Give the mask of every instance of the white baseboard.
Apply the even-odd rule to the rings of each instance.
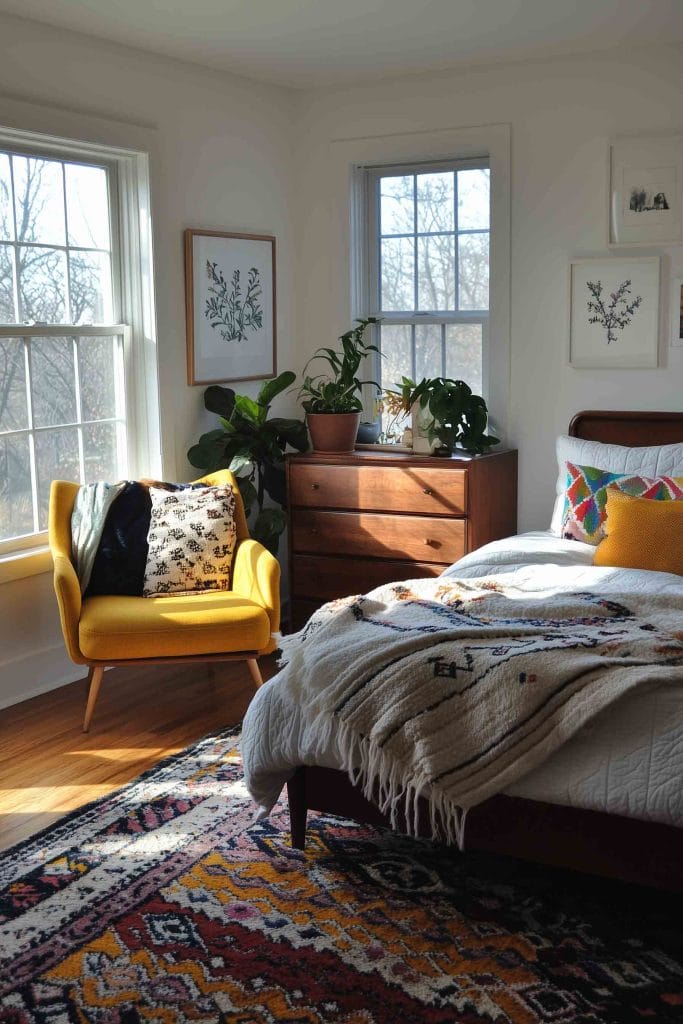
[[[72,682],[87,675],[87,667],[76,665],[70,661],[62,644],[37,650],[30,650],[16,658],[0,663],[0,709],[13,705]]]

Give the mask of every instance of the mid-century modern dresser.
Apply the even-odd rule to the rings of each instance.
[[[516,533],[517,515],[517,452],[508,450],[483,455],[445,458],[362,450],[346,455],[312,453],[287,457],[290,565],[291,628],[299,629],[314,610],[326,601],[346,595],[364,592],[389,581],[438,575],[447,565],[489,541]]]

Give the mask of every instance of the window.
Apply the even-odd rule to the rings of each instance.
[[[470,159],[446,163],[367,168],[366,173],[368,205],[367,303],[368,313],[382,318],[378,343],[382,354],[376,378],[384,389],[393,387],[404,376],[418,381],[424,377],[442,376],[465,380],[476,393],[484,393],[484,369],[488,339],[489,303],[490,172],[487,159]],[[394,436],[385,440],[400,440],[403,423],[394,423]]]
[[[54,477],[83,483],[99,479],[117,480],[127,475],[129,448],[124,372],[130,330],[121,320],[121,252],[118,242],[117,163],[82,159],[0,147],[0,552],[44,543],[50,485]]]

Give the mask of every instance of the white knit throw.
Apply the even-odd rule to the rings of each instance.
[[[611,595],[607,598],[596,593],[526,592],[498,577],[470,580],[442,578],[387,585],[363,596],[334,601],[317,611],[302,632],[282,639],[284,672],[295,674],[306,729],[315,730],[321,745],[335,735],[345,771],[397,826],[401,811],[409,830],[417,832],[418,796],[428,799],[433,834],[463,847],[466,810],[500,791],[541,763],[585,724],[636,685],[683,680],[683,598],[649,594]]]

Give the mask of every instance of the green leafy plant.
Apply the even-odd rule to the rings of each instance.
[[[259,300],[262,292],[258,268],[249,268],[246,294],[243,300],[240,282],[240,269],[233,270],[230,290],[222,271],[215,262],[207,260],[206,267],[208,278],[210,282],[205,309],[205,315],[214,329],[218,329],[221,336],[225,341],[247,341],[247,331],[260,329],[263,325],[263,312]]]
[[[380,323],[379,318],[370,317],[356,320],[357,326],[340,336],[341,352],[330,348],[318,348],[304,368],[304,380],[299,393],[305,410],[311,413],[349,413],[363,410],[360,395],[363,384],[371,384],[379,390],[377,382],[360,380],[358,374],[362,359],[369,353],[378,351],[377,346],[364,343],[364,333],[368,326]],[[322,360],[328,364],[329,373],[312,377],[305,373],[313,360]]]
[[[188,450],[188,460],[194,466],[207,472],[227,468],[235,473],[249,523],[251,535],[276,555],[280,537],[286,526],[286,487],[284,455],[288,445],[300,452],[309,448],[306,428],[302,420],[268,417],[271,404],[275,397],[293,384],[296,375],[287,371],[264,383],[255,399],[235,393],[232,389],[216,385],[208,387],[204,395],[205,408],[220,417],[221,426],[205,434]],[[264,507],[266,494],[278,507]]]
[[[404,412],[409,412],[416,401],[431,414],[432,420],[428,427],[429,441],[439,441],[438,454],[450,454],[457,448],[479,455],[500,442],[498,438],[486,433],[488,418],[488,410],[485,400],[472,392],[471,388],[463,381],[446,378],[423,378],[418,384],[404,376],[395,391],[388,392],[389,395],[399,395]]]

